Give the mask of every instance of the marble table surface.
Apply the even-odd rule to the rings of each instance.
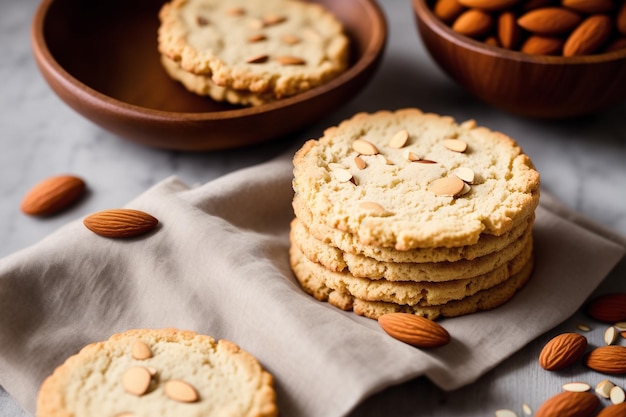
[[[66,106],[45,83],[35,65],[30,47],[29,28],[38,0],[3,0],[0,4],[0,135],[2,146],[0,158],[0,258],[35,243],[65,223],[105,207],[121,206],[155,183],[174,174],[190,184],[203,183],[231,171],[268,160],[310,137],[319,136],[323,129],[357,112],[412,107],[452,116],[460,121],[473,118],[480,124],[513,136],[532,159],[542,177],[542,186],[570,207],[610,230],[626,235],[626,102],[600,114],[568,121],[541,121],[514,116],[479,102],[448,79],[438,68],[424,49],[416,32],[409,0],[385,0],[380,2],[387,16],[390,32],[384,62],[366,89],[339,110],[303,131],[282,139],[242,149],[199,153],[172,152],[142,147],[101,129]],[[535,409],[557,387],[573,378],[598,383],[598,376],[578,370],[576,374],[554,374],[543,372],[535,363],[545,339],[541,337],[471,385],[453,392],[443,392],[424,379],[417,379],[374,396],[353,411],[353,416],[375,416],[393,408],[396,416],[492,415],[497,408],[510,408],[521,414],[521,404],[525,402]],[[19,211],[20,200],[30,187],[45,177],[67,171],[84,177],[95,191],[76,209],[44,220],[27,217]],[[626,292],[626,261],[622,261],[600,288]],[[8,417],[28,416],[8,395],[0,389],[0,415]],[[578,318],[574,316],[559,328],[571,328]],[[626,380],[621,376],[614,379],[625,388]]]

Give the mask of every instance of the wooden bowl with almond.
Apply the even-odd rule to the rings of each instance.
[[[425,46],[435,61],[451,78],[478,98],[489,104],[518,115],[548,119],[575,117],[601,111],[626,100],[626,3],[616,0],[590,2],[572,0],[412,0],[418,31]],[[592,9],[583,10],[586,5]]]

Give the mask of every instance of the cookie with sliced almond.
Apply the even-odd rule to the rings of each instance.
[[[113,335],[106,340],[91,343],[71,356],[44,380],[37,398],[37,417],[86,416],[115,416],[172,415],[179,417],[223,415],[225,409],[231,417],[276,417],[278,413],[272,376],[263,368],[255,357],[232,342],[224,340],[217,341],[209,336],[189,331],[169,329],[136,329]]]
[[[303,92],[332,80],[348,68],[349,42],[340,20],[320,3],[289,0],[172,0],[163,5],[159,13],[158,46],[166,72],[191,92],[234,104],[247,105],[259,105]]]
[[[449,117],[409,108],[393,111],[381,111],[374,113],[360,113],[326,130],[321,138],[305,143],[294,157],[293,186],[296,199],[312,216],[306,226],[322,225],[353,236],[360,244],[400,251],[423,249],[460,247],[477,244],[483,235],[502,236],[524,223],[533,215],[539,200],[539,176],[530,159],[512,138],[469,121],[460,123]],[[334,176],[331,166],[344,166],[343,177]],[[381,209],[363,209],[367,206]]]

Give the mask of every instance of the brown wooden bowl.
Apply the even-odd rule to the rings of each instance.
[[[594,55],[571,57],[530,55],[485,44],[455,32],[447,25],[434,15],[427,0],[412,0],[418,29],[423,43],[435,61],[452,79],[482,100],[494,106],[519,115],[542,118],[563,118],[584,115],[605,109],[626,99],[626,50]]]
[[[111,0],[94,2],[86,0],[43,0],[35,13],[31,31],[32,44],[36,61],[45,79],[56,94],[72,108],[98,125],[129,140],[159,148],[194,151],[233,148],[277,138],[304,127],[329,113],[350,99],[366,85],[379,65],[386,44],[387,28],[384,15],[374,0],[318,0],[341,20],[352,42],[350,67],[344,74],[317,88],[267,105],[245,108],[224,104],[190,93],[166,75],[159,61],[157,46],[158,11],[165,0]]]

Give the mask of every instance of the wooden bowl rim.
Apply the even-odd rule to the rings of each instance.
[[[626,48],[620,50],[599,54],[568,57],[544,55],[533,55],[506,49],[481,42],[460,34],[452,30],[451,27],[439,19],[433,12],[427,3],[427,0],[412,0],[413,8],[415,12],[422,22],[441,37],[458,46],[478,53],[494,57],[535,64],[552,65],[589,65],[617,61],[626,59]]]
[[[350,0],[363,6],[371,21],[370,36],[367,43],[358,60],[351,65],[347,70],[335,78],[324,84],[311,90],[271,103],[238,109],[209,112],[183,112],[167,111],[148,108],[124,102],[106,95],[92,88],[73,76],[63,68],[55,58],[48,47],[43,28],[47,14],[55,0],[42,0],[35,12],[31,26],[31,42],[36,60],[41,61],[39,65],[45,65],[55,78],[59,79],[71,93],[80,100],[95,103],[99,107],[109,109],[117,113],[122,112],[131,118],[135,117],[144,120],[172,120],[198,122],[203,121],[216,121],[230,119],[234,119],[276,111],[286,107],[313,99],[330,91],[355,78],[377,62],[385,47],[388,29],[386,19],[380,7],[375,0]]]

